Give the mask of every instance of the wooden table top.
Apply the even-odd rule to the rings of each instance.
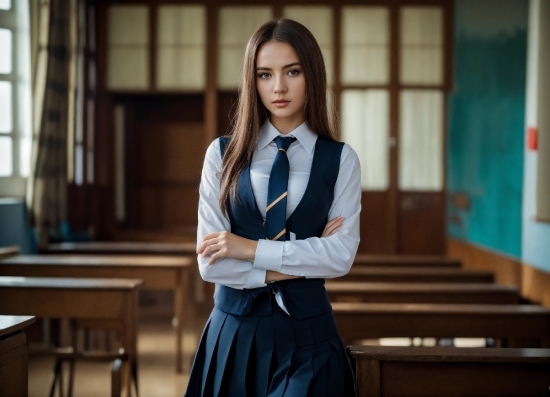
[[[33,316],[20,316],[0,315],[0,337],[3,337],[4,335],[11,334],[35,322],[36,318]]]
[[[364,266],[391,266],[406,267],[411,266],[416,267],[420,266],[439,267],[461,267],[461,261],[457,259],[441,256],[425,255],[381,255],[361,254],[357,254],[353,264]]]
[[[540,305],[511,305],[489,304],[451,304],[397,303],[372,303],[340,302],[331,303],[334,312],[342,313],[373,314],[396,314],[405,312],[409,313],[441,315],[441,316],[450,315],[462,314],[474,316],[503,315],[529,316],[540,315],[550,316],[550,310]]]
[[[0,260],[0,265],[22,265],[61,266],[65,265],[70,266],[105,266],[158,267],[184,267],[193,265],[196,263],[194,258],[179,256],[152,256],[130,255],[34,255],[21,255]]]
[[[108,290],[133,289],[143,284],[143,280],[127,279],[108,279],[104,278],[100,279],[82,278],[65,278],[43,277],[9,277],[5,276],[0,278],[0,288],[34,288],[59,289],[100,290]],[[0,294],[1,297],[1,289]]]
[[[441,347],[429,347],[425,348],[417,347],[396,347],[374,346],[354,345],[347,348],[351,356],[356,359],[372,359],[390,361],[417,361],[446,362],[450,361],[457,362],[506,362],[529,363],[550,363],[550,349],[536,348],[469,348]]]
[[[465,293],[472,292],[472,293],[483,292],[491,293],[514,292],[519,293],[516,287],[498,284],[462,283],[411,283],[361,282],[327,281],[325,285],[327,292],[342,293],[370,293],[370,294],[391,292],[416,293],[434,293],[457,292]]]
[[[489,277],[493,276],[493,272],[486,270],[476,270],[447,267],[381,267],[359,266],[352,266],[348,274],[353,275],[379,275],[412,276],[416,276],[420,275],[425,276],[472,276]]]
[[[186,242],[174,243],[152,242],[117,242],[109,241],[107,242],[71,242],[49,245],[45,252],[54,253],[89,253],[122,254],[141,254],[164,255],[196,255],[196,243]]]

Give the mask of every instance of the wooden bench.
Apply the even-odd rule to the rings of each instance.
[[[384,282],[401,282],[424,283],[494,283],[494,275],[491,271],[481,270],[469,270],[457,268],[419,267],[381,267],[359,266],[353,266],[348,274],[334,281]]]
[[[325,285],[331,302],[362,302],[385,303],[453,303],[462,304],[469,303],[474,304],[478,303],[493,304],[518,304],[519,294],[518,289],[514,287],[495,284],[425,283],[371,283],[336,281],[327,281]]]
[[[35,322],[35,317],[31,316],[8,316],[0,315],[0,394],[4,396],[17,396],[24,397],[28,396],[28,349],[26,341],[26,336],[22,329]]]
[[[441,256],[430,256],[408,255],[381,255],[357,254],[354,262],[354,266],[385,267],[443,267],[460,268],[461,264],[460,260]]]
[[[447,397],[470,396],[474,397],[533,396],[548,396],[550,383],[550,349],[452,348],[435,347],[431,348],[403,347],[350,346],[347,352],[355,363],[357,397],[396,397],[400,396],[417,397]]]
[[[125,385],[129,396],[133,379],[137,390],[137,376],[138,372],[137,353],[137,325],[138,303],[138,289],[144,282],[140,280],[122,279],[91,279],[69,278],[11,277],[0,277],[0,313],[12,315],[32,315],[42,318],[63,318],[89,320],[100,320],[120,329],[121,333],[121,344],[128,357],[129,365],[125,365]]]
[[[194,266],[195,260],[189,257],[177,256],[150,256],[108,255],[97,256],[87,255],[22,255],[0,261],[0,276],[54,277],[97,278],[122,278],[139,279],[144,281],[143,289],[154,290],[174,290],[174,321],[176,336],[176,368],[179,373],[183,373],[183,334],[185,322],[190,319],[189,302],[192,298],[189,277],[190,268]]]
[[[45,249],[40,251],[40,253],[49,254],[83,254],[106,255],[152,255],[159,256],[163,255],[170,256],[187,255],[196,256],[196,243],[187,242],[175,243],[149,242],[110,242],[71,242],[56,244],[51,244]]]
[[[349,303],[333,303],[332,306],[340,334],[346,343],[363,339],[390,337],[433,337],[438,338],[471,337],[493,338],[532,344],[527,347],[550,347],[550,310],[538,305],[495,305],[445,304]]]
[[[0,259],[8,258],[10,257],[17,256],[19,253],[19,247],[17,246],[10,246],[8,247],[0,247]]]

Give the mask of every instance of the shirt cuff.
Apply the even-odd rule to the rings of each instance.
[[[254,269],[271,270],[271,271],[280,272],[282,264],[283,252],[283,248],[284,242],[267,240],[259,240],[258,243],[255,255],[254,265]]]
[[[266,284],[265,280],[266,278],[266,270],[258,269],[251,269],[248,276],[246,289],[247,288],[257,288],[264,287]]]

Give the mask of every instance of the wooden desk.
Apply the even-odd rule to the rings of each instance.
[[[84,254],[107,255],[151,255],[160,256],[165,255],[170,256],[187,255],[196,256],[196,243],[187,242],[175,243],[149,242],[110,242],[92,242],[70,243],[51,244],[46,249],[41,251],[41,253],[48,254]]]
[[[130,366],[126,371],[126,391],[130,394],[132,377],[137,382],[137,336],[138,288],[143,284],[143,280],[119,279],[44,278],[34,277],[0,277],[0,313],[15,315],[29,314],[43,318],[63,318],[89,320],[101,320],[109,322],[121,328],[121,345],[127,353]]]
[[[28,348],[26,342],[26,336],[22,328],[35,322],[35,317],[31,316],[10,316],[0,315],[0,395],[5,396],[24,397],[28,396]]]
[[[353,264],[356,266],[393,267],[443,267],[460,268],[461,264],[460,260],[441,256],[397,255],[381,255],[357,254]]]
[[[327,281],[325,285],[331,302],[361,302],[384,303],[452,303],[463,304],[467,303],[504,304],[518,304],[519,293],[517,287],[506,286],[497,284],[423,283],[371,283],[336,281]]]
[[[10,257],[17,256],[19,253],[19,247],[17,246],[9,246],[7,247],[0,247],[0,259],[8,258]]]
[[[513,396],[548,396],[550,381],[550,349],[449,348],[439,347],[422,348],[411,347],[350,346],[347,351],[356,364],[357,397],[377,397],[394,396],[427,397],[490,396],[494,397]]]
[[[431,337],[442,338],[465,337],[487,337],[510,340],[533,340],[535,344],[528,347],[550,347],[550,310],[538,305],[497,305],[443,304],[406,304],[348,303],[333,303],[332,306],[341,336],[346,341],[374,338],[389,337]]]
[[[192,299],[189,278],[189,269],[195,265],[195,258],[179,256],[140,256],[118,255],[114,256],[106,255],[99,256],[83,255],[22,255],[0,261],[0,276],[53,277],[100,278],[123,278],[140,279],[144,281],[144,289],[155,290],[174,290],[174,324],[176,328],[176,348],[177,353],[176,368],[179,373],[183,373],[183,332],[186,316],[189,312],[187,303]]]
[[[382,267],[360,266],[353,266],[348,274],[340,278],[335,279],[334,281],[350,281],[373,282],[401,282],[424,283],[494,283],[494,276],[492,272],[484,270],[469,270],[457,268],[421,267]]]

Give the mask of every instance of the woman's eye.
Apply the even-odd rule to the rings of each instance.
[[[258,74],[258,77],[261,79],[265,79],[269,78],[269,74],[267,73],[262,73]]]
[[[292,69],[288,71],[288,75],[291,76],[297,76],[300,72],[300,70],[296,69]]]

